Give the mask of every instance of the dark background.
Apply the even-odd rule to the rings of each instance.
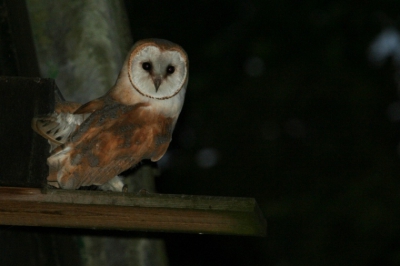
[[[399,151],[400,129],[396,112],[387,113],[398,99],[397,68],[391,59],[377,65],[368,59],[368,51],[374,41],[384,29],[399,27],[400,2],[384,1],[359,4],[355,1],[306,1],[299,3],[292,1],[130,1],[126,0],[133,40],[151,37],[164,38],[180,44],[188,53],[190,61],[190,80],[184,107],[178,122],[168,154],[160,163],[162,174],[156,180],[158,192],[256,198],[268,222],[268,236],[264,238],[176,234],[164,234],[170,265],[400,265],[400,210]],[[15,66],[7,62],[8,57],[1,57],[2,74],[10,75]]]
[[[190,81],[184,106],[167,159],[160,162],[163,173],[156,181],[160,192],[228,196],[255,197],[268,221],[268,237],[264,239],[239,237],[192,235],[169,235],[165,237],[171,265],[392,265],[400,264],[400,205],[399,175],[400,163],[397,149],[400,137],[399,123],[390,121],[387,111],[390,104],[398,100],[394,66],[389,61],[379,67],[368,60],[368,48],[384,28],[399,26],[400,1],[384,1],[359,4],[355,1],[260,1],[197,1],[190,2],[126,1],[134,39],[153,37],[165,38],[180,44],[187,51],[190,61]],[[210,167],[204,167],[199,161],[203,153],[217,157]],[[245,71],[253,59],[256,75],[252,76]],[[261,71],[256,67],[261,60]]]

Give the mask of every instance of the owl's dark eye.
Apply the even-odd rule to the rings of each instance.
[[[149,62],[146,62],[142,63],[142,68],[147,71],[151,71],[152,67],[151,63]]]
[[[167,67],[167,73],[170,74],[174,73],[175,69],[175,67],[170,65]]]

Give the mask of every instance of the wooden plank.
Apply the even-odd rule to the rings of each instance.
[[[266,224],[255,200],[251,198],[240,198],[199,196],[156,194],[142,193],[138,194],[92,191],[60,190],[53,189],[43,193],[38,188],[24,188],[0,187],[0,225],[11,225],[84,228],[173,232],[199,233],[210,234],[225,234],[259,236],[266,236]]]

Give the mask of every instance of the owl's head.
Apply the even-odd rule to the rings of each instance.
[[[135,43],[125,63],[124,68],[119,78],[127,79],[125,74],[127,74],[131,86],[141,95],[148,98],[159,100],[165,100],[173,97],[182,91],[186,89],[188,78],[188,60],[187,55],[183,49],[178,45],[166,40],[156,39],[146,39]]]
[[[115,85],[108,93],[113,99],[123,104],[129,105],[133,105],[140,102],[149,102],[154,108],[168,116],[177,116],[182,108],[188,80],[188,58],[186,52],[178,45],[166,40],[158,39],[145,39],[135,43],[127,57]]]

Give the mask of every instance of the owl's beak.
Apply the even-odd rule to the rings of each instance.
[[[159,87],[162,81],[162,79],[158,77],[154,77],[156,78],[153,78],[153,82],[155,86],[156,92],[158,92]]]

